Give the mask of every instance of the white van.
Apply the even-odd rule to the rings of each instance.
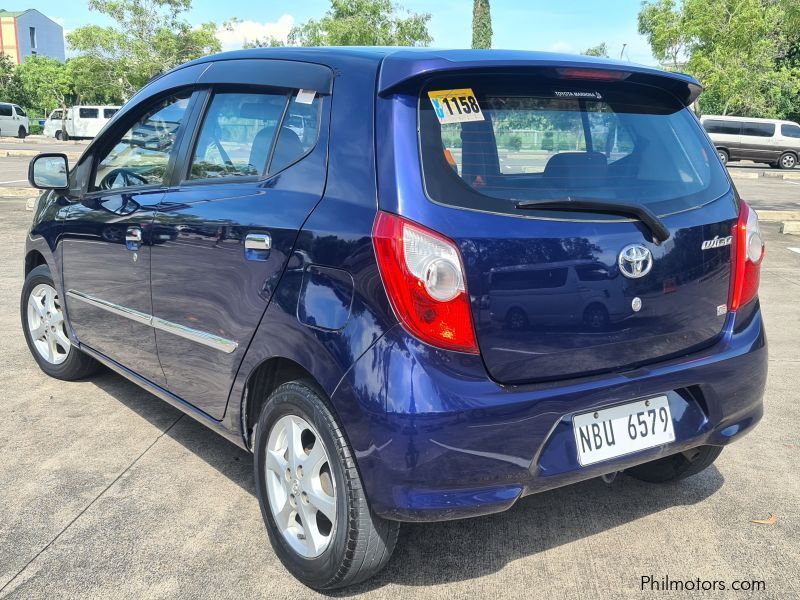
[[[715,145],[720,158],[724,164],[731,160],[748,160],[765,163],[774,168],[790,169],[796,166],[800,157],[800,126],[795,122],[769,119],[707,115],[701,118],[702,125]]]
[[[29,120],[24,110],[16,104],[6,103],[0,102],[0,136],[13,136],[23,138],[27,136],[29,131]]]
[[[82,105],[66,109],[66,117],[64,117],[62,109],[57,109],[53,111],[45,122],[43,132],[45,136],[52,137],[60,140],[77,139],[88,139],[93,138],[119,109],[119,106],[90,106]]]

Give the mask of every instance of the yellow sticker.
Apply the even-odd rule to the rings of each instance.
[[[429,91],[428,94],[434,109],[441,124],[472,121],[484,121],[484,116],[478,102],[471,88]]]

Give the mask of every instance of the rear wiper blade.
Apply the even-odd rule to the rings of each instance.
[[[525,210],[542,209],[608,213],[635,217],[648,227],[657,243],[662,243],[669,238],[670,232],[661,219],[644,206],[604,200],[589,198],[579,198],[568,196],[563,198],[522,201],[516,202],[516,208]]]

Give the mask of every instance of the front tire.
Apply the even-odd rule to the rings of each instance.
[[[19,139],[23,139],[27,136],[27,132],[24,126],[20,126],[18,132],[18,137]]]
[[[98,371],[100,364],[74,346],[69,338],[64,317],[63,304],[56,289],[47,265],[40,265],[31,271],[26,278],[23,286],[20,305],[22,326],[26,341],[33,357],[41,369],[48,375],[58,379],[71,381],[85,378]]]
[[[790,152],[786,152],[780,157],[779,162],[779,168],[784,169],[792,169],[796,166],[797,162],[797,156]]]
[[[666,483],[680,480],[698,474],[710,466],[722,452],[723,446],[702,446],[691,450],[666,457],[627,469],[626,473],[634,478],[651,483]]]
[[[727,164],[729,160],[729,155],[727,151],[723,149],[717,149],[717,152],[720,159],[723,165],[723,166],[727,166]]]
[[[355,584],[371,577],[386,565],[396,544],[400,523],[377,517],[370,509],[352,452],[322,393],[309,381],[293,381],[280,386],[268,398],[261,412],[256,431],[254,467],[256,491],[272,547],[283,564],[301,583],[318,590],[328,590]]]

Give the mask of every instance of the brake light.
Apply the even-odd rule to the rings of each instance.
[[[754,300],[757,296],[760,277],[760,270],[765,250],[764,240],[761,236],[757,214],[746,202],[742,201],[740,205],[740,212],[738,220],[732,231],[732,242],[731,246],[732,260],[732,274],[729,298],[729,311],[734,311]]]
[[[611,70],[579,68],[557,68],[556,71],[561,78],[568,79],[577,79],[601,81],[620,81],[625,79],[630,76],[630,72]]]
[[[478,353],[468,295],[466,290],[464,272],[459,251],[451,240],[435,232],[395,215],[379,212],[373,230],[373,242],[380,272],[389,300],[399,320],[412,335],[427,343],[441,348],[469,353]]]

